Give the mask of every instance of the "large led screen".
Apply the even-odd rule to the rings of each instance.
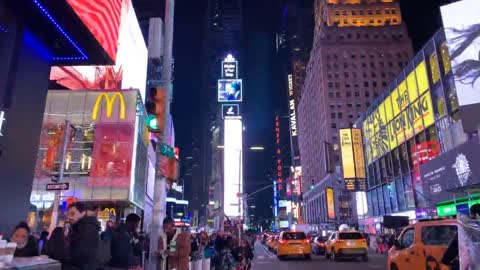
[[[120,19],[121,20],[118,32],[115,36],[115,46],[118,43],[118,49],[115,47],[115,50],[111,49],[109,53],[115,53],[114,57],[115,65],[111,66],[56,66],[51,68],[50,79],[58,84],[68,89],[75,90],[97,89],[106,90],[131,89],[139,89],[143,100],[145,97],[145,92],[147,72],[148,52],[134,9],[130,0],[126,0],[122,2]],[[83,1],[77,0],[69,0],[77,3]]]
[[[477,115],[480,111],[480,61],[479,57],[480,47],[480,21],[479,4],[478,0],[464,0],[442,7],[441,11],[452,65],[456,89],[465,131],[474,131],[480,122],[479,118],[471,115]]]
[[[242,100],[242,80],[240,79],[225,79],[221,80],[218,80],[218,101],[221,102],[241,102]]]
[[[243,188],[242,155],[242,131],[243,133],[242,122],[240,119],[227,119],[223,121],[225,126],[224,133],[224,212],[226,216],[233,217],[241,216],[242,212],[240,199],[239,197],[243,192]]]

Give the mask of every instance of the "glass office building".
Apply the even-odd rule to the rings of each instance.
[[[363,132],[367,173],[367,194],[368,214],[370,218],[360,221],[360,227],[372,232],[381,230],[382,224],[382,217],[386,215],[401,215],[408,216],[412,221],[419,215],[426,213],[428,209],[435,208],[435,204],[429,197],[429,193],[424,188],[420,171],[420,166],[461,144],[467,140],[467,135],[463,132],[449,54],[443,29],[436,33],[433,37],[416,55],[413,59],[405,64],[403,70],[384,92],[369,108],[356,124]]]

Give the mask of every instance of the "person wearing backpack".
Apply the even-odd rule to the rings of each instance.
[[[138,234],[138,229],[141,218],[138,215],[131,213],[126,217],[126,221],[118,226],[112,233],[111,242],[111,259],[109,264],[109,269],[131,269],[140,266],[141,262],[142,249],[143,245]]]

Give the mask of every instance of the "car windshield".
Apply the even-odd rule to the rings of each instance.
[[[319,242],[325,242],[329,239],[326,237],[318,237],[316,241]]]
[[[339,239],[350,240],[352,240],[363,239],[362,235],[359,233],[340,233],[339,235]]]
[[[305,233],[301,232],[290,232],[288,233],[284,233],[282,238],[285,240],[305,240],[306,238],[306,237]]]

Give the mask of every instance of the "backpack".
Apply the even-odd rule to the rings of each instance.
[[[104,238],[100,237],[98,245],[96,255],[96,260],[95,258],[97,269],[105,266],[110,262],[111,258],[111,240],[108,238]]]

